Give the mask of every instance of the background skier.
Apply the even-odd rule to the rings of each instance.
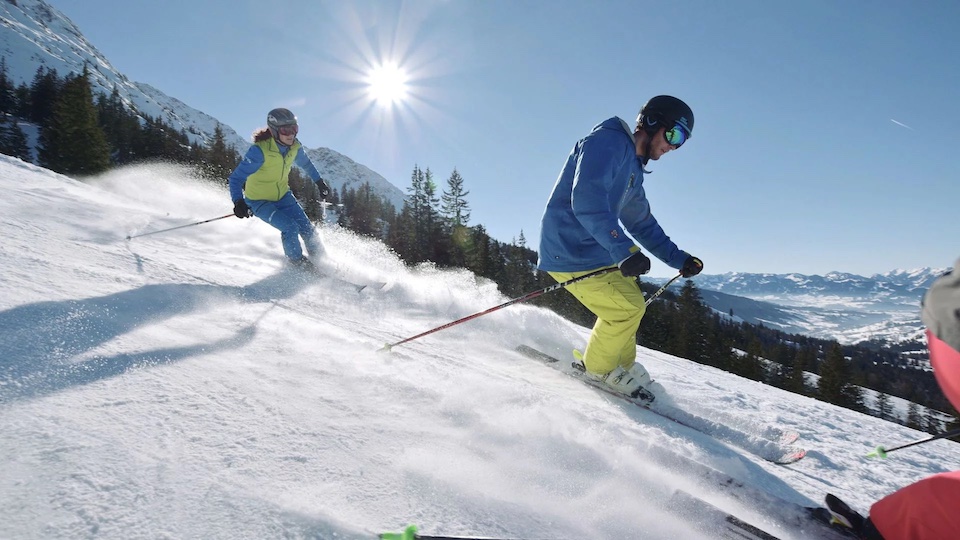
[[[267,127],[254,133],[252,145],[241,162],[229,177],[230,196],[234,203],[234,214],[241,219],[254,215],[280,231],[284,253],[290,262],[296,266],[311,265],[310,261],[303,254],[300,237],[304,240],[308,254],[315,257],[322,256],[324,250],[320,237],[289,188],[289,174],[292,166],[296,165],[303,169],[316,184],[322,199],[329,195],[329,188],[297,139],[298,129],[297,117],[289,110],[284,108],[275,108],[267,114]]]

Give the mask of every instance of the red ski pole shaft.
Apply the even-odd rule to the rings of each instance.
[[[552,285],[536,291],[531,292],[527,294],[486,310],[473,314],[451,322],[397,342],[385,345],[382,350],[388,351],[394,347],[422,337],[479,317],[520,302],[526,301],[583,280],[618,270],[617,266],[597,270],[570,280]]]

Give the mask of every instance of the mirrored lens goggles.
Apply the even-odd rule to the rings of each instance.
[[[290,125],[282,126],[278,127],[278,131],[280,135],[286,136],[297,135],[298,133],[298,125],[294,124],[295,125]]]
[[[678,148],[684,144],[688,137],[686,132],[681,125],[677,124],[672,128],[664,131],[664,136],[668,144],[672,145]]]

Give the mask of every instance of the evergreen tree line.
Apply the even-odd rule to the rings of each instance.
[[[876,344],[851,346],[783,332],[747,323],[734,323],[705,306],[693,282],[688,279],[677,295],[669,291],[649,307],[637,337],[640,344],[765,383],[863,412],[868,405],[858,387],[868,388],[958,416],[941,393],[930,371],[903,368],[894,349]],[[39,67],[31,84],[14,87],[8,78],[5,57],[0,62],[0,152],[32,162],[31,150],[19,123],[27,120],[40,128],[37,162],[59,173],[82,176],[102,172],[113,166],[155,160],[193,165],[202,177],[224,183],[241,158],[235,148],[226,145],[221,126],[217,125],[213,139],[205,146],[190,142],[186,131],[177,131],[157,118],[137,113],[114,89],[110,95],[92,95],[88,70],[61,78],[54,70]],[[440,267],[465,268],[496,283],[504,294],[514,297],[555,284],[552,278],[536,269],[537,253],[527,247],[523,232],[509,244],[490,238],[483,225],[469,225],[470,211],[464,179],[455,168],[440,189],[430,169],[413,168],[408,196],[399,212],[367,184],[333,191],[326,202],[320,201],[314,185],[295,168],[289,184],[311,218],[319,222],[328,206],[336,207],[339,225],[386,243],[407,265],[430,264]],[[539,297],[532,302],[553,310],[577,324],[591,326],[596,318],[569,294],[556,293]],[[905,424],[935,433],[944,427],[934,417],[921,417],[916,406],[910,406]],[[882,397],[873,406],[881,417],[892,419],[890,401]],[[804,371],[819,375],[817,382],[804,379]],[[642,283],[647,295],[656,287]]]
[[[0,59],[0,152],[32,162],[59,173],[75,176],[85,176],[103,172],[113,166],[156,160],[186,164],[195,167],[201,177],[213,179],[223,183],[241,158],[236,149],[226,144],[221,125],[216,126],[213,140],[207,145],[191,143],[185,130],[177,130],[160,119],[137,112],[131,104],[124,102],[116,88],[108,95],[101,92],[94,96],[89,80],[90,74],[86,65],[81,75],[72,73],[61,78],[54,69],[39,67],[30,85],[24,83],[14,86],[7,72],[6,57]],[[35,157],[20,122],[30,122],[39,128],[39,138]]]

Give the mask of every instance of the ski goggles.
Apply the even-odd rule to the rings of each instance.
[[[291,125],[279,126],[277,129],[279,134],[285,136],[289,136],[293,135],[294,136],[298,134],[298,124],[293,124]]]
[[[675,124],[671,129],[664,131],[664,136],[668,144],[672,145],[678,148],[684,144],[688,137],[687,133],[683,127],[679,124]]]

